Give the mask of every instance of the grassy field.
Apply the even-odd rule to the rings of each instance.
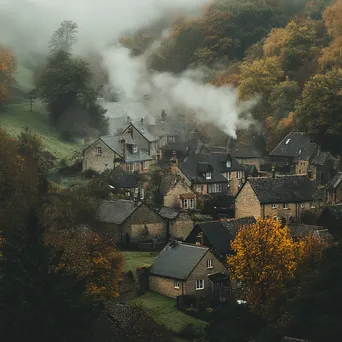
[[[158,254],[158,252],[142,252],[130,251],[126,251],[125,253],[124,251],[125,259],[125,267],[124,271],[126,272],[131,271],[135,276],[135,271],[137,267],[150,266],[151,266]]]
[[[197,326],[201,331],[205,327],[207,323],[201,320],[192,317],[185,314],[177,309],[176,304],[176,300],[171,298],[165,297],[153,292],[149,292],[141,296],[131,302],[133,302],[140,305],[150,313],[155,319],[157,321],[162,324],[175,333],[179,333],[183,330],[185,326],[189,324],[193,324]]]
[[[80,141],[72,143],[66,142],[61,139],[58,133],[51,125],[44,106],[39,102],[33,103],[33,113],[30,112],[29,103],[14,104],[6,106],[4,112],[0,112],[0,127],[12,135],[16,136],[27,127],[37,134],[41,136],[44,144],[45,148],[57,158],[60,159],[65,158],[67,159],[71,157],[77,152],[81,152],[82,145]]]

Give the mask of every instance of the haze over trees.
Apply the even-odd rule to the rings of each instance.
[[[9,89],[15,82],[15,78],[14,76],[17,66],[16,60],[14,55],[11,50],[0,44],[0,106],[5,103],[9,100]]]

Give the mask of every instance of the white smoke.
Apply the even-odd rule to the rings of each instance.
[[[21,48],[25,51],[43,51],[47,49],[49,39],[62,20],[71,20],[76,21],[79,27],[77,52],[91,48],[101,53],[103,57],[103,63],[109,74],[110,84],[121,91],[121,101],[139,101],[146,94],[151,95],[152,100],[150,104],[152,111],[159,114],[163,107],[169,111],[180,106],[195,112],[199,121],[212,123],[231,136],[236,137],[236,128],[246,128],[252,122],[245,114],[242,119],[241,113],[249,109],[250,103],[239,103],[236,89],[229,87],[219,88],[208,84],[201,70],[192,70],[177,76],[166,73],[151,73],[146,68],[146,60],[148,56],[131,57],[129,51],[118,43],[120,36],[128,32],[132,33],[165,16],[186,15],[192,15],[200,13],[202,5],[208,4],[211,0],[96,0],[0,0],[2,4],[0,8],[0,42],[11,44],[17,49]],[[117,46],[107,49],[108,45],[117,42]]]

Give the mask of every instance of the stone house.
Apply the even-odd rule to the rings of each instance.
[[[326,184],[331,181],[332,177],[334,176],[339,165],[339,160],[335,158],[328,152],[322,152],[319,145],[312,143],[309,135],[301,132],[290,132],[269,154],[274,164],[276,164],[278,169],[292,173],[301,175],[302,174],[307,174],[319,184]]]
[[[181,163],[179,163],[179,174],[186,180],[188,185],[197,193],[202,194],[209,194],[213,195],[222,194],[229,194],[234,196],[245,181],[245,175],[244,168],[239,164],[237,160],[233,158],[228,154],[210,154],[196,154],[190,155]]]
[[[132,173],[124,172],[118,172],[114,173],[108,183],[109,187],[113,189],[115,193],[123,195],[125,199],[130,200],[144,200],[145,194],[145,190],[142,183],[139,179],[136,174]]]
[[[192,210],[196,209],[196,195],[189,185],[186,182],[183,178],[176,174],[168,174],[163,177],[160,186],[160,192],[163,197],[163,204],[165,207],[176,208],[181,208],[184,210]]]
[[[331,204],[339,203],[342,202],[342,172],[338,172],[327,186],[327,202]]]
[[[220,260],[224,262],[226,258],[231,252],[230,244],[234,239],[239,229],[244,225],[254,224],[256,221],[254,217],[248,217],[244,218],[227,220],[213,221],[203,222],[197,223],[187,237],[186,236],[185,242],[208,247],[213,254]]]
[[[144,203],[139,204],[136,202],[128,200],[115,200],[107,201],[108,200],[102,202],[97,211],[96,216],[97,225],[98,230],[114,239],[115,242],[126,244],[130,242],[137,242],[151,240],[155,240],[161,242],[166,240],[167,231],[166,230],[166,222],[160,215]]]
[[[149,275],[149,284],[150,290],[157,292],[165,296],[175,298],[182,295],[189,295],[197,297],[206,297],[210,296],[214,285],[209,277],[215,274],[223,275],[228,275],[228,271],[225,267],[214,255],[207,247],[198,246],[174,241],[166,246],[160,253],[151,267]]]
[[[167,224],[168,237],[184,240],[188,235],[193,228],[194,222],[190,215],[185,211],[178,209],[166,207],[163,207],[159,213],[165,220]]]
[[[333,236],[333,237],[337,239],[341,239],[342,237],[342,203],[338,203],[340,204],[330,205],[324,208],[318,217],[316,221],[317,224],[329,230],[329,231]]]
[[[150,166],[150,164],[153,159],[147,152],[148,151],[142,149],[137,146],[137,142],[129,136],[125,135],[115,135],[111,136],[103,136],[86,146],[83,152],[82,171],[93,170],[101,173],[107,169],[114,169],[119,167],[128,172],[148,173]]]
[[[321,201],[317,192],[317,186],[315,182],[310,179],[305,175],[300,176],[298,175],[276,176],[274,171],[272,177],[267,177],[249,178],[235,198],[235,217],[239,218],[251,216],[264,218],[269,217],[279,218],[285,222],[292,223],[300,220],[301,214],[305,211],[321,207]]]
[[[159,138],[154,135],[150,130],[147,123],[144,123],[144,119],[142,117],[141,120],[132,122],[124,129],[123,133],[129,136],[136,141],[137,146],[141,149],[147,151],[148,154],[156,160],[160,152],[159,151],[158,142]]]

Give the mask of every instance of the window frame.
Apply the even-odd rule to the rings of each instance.
[[[205,175],[205,179],[207,180],[211,180],[212,178],[212,173],[209,171],[210,172],[206,172]]]
[[[182,205],[183,209],[188,209],[189,206],[188,199],[182,199]]]
[[[226,162],[226,166],[227,168],[231,168],[232,162],[231,164],[231,160],[227,160]]]
[[[190,204],[189,208],[192,209],[194,209],[194,199],[190,199]]]
[[[228,181],[232,180],[232,173],[228,171],[227,174],[227,180],[230,180]]]
[[[242,179],[242,171],[237,171],[237,179],[240,179],[238,180]]]
[[[142,162],[142,166],[144,170],[148,169],[148,165],[146,160],[143,160]]]
[[[174,289],[178,289],[176,290],[180,289],[180,281],[175,279],[174,282]]]
[[[211,258],[206,260],[207,262],[207,269],[212,269],[213,267],[213,259],[212,260]]]
[[[102,147],[101,146],[97,146],[96,149],[96,155],[99,155],[97,156],[102,155]]]
[[[137,153],[138,151],[138,146],[137,145],[133,145],[132,150],[133,153]]]
[[[284,204],[283,202],[283,208],[284,210],[288,210],[289,209],[289,205],[288,207],[289,203],[285,202]]]
[[[196,280],[196,291],[200,290],[204,290],[204,279],[200,279]]]
[[[272,204],[272,209],[277,209],[277,204],[273,203]]]

